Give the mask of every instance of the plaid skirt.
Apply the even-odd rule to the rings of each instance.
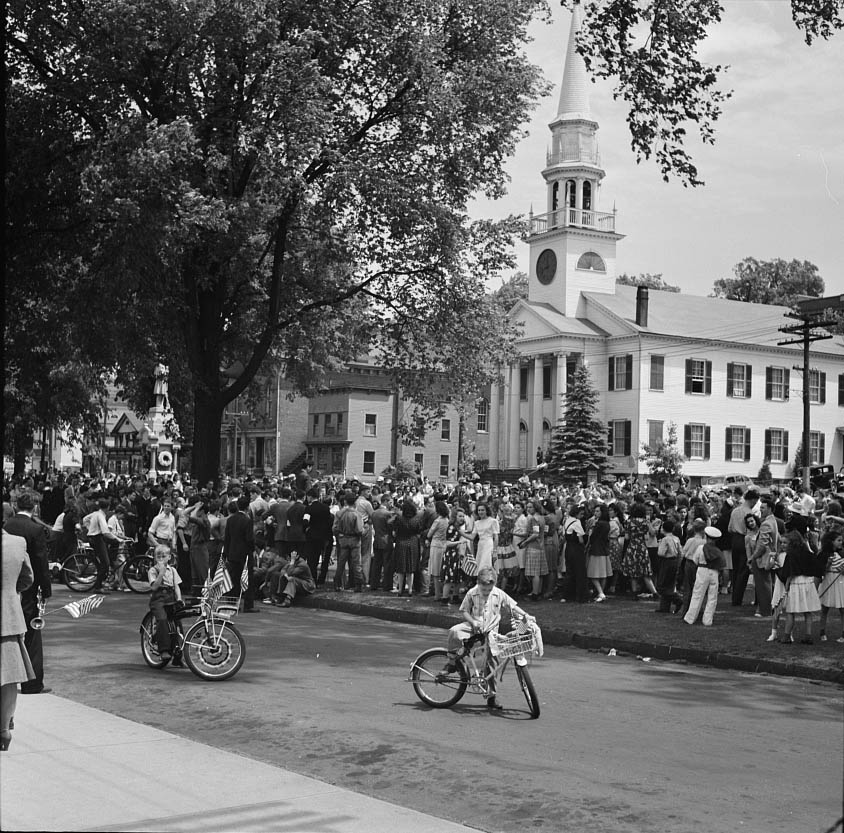
[[[542,548],[529,545],[524,549],[525,557],[525,576],[543,576],[548,574],[548,566],[545,554],[544,545]]]

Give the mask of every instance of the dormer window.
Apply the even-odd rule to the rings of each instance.
[[[606,267],[602,258],[596,252],[585,252],[579,259],[576,266],[577,269],[599,272],[606,272]]]

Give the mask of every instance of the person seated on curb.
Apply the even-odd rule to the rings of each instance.
[[[297,594],[311,595],[315,589],[315,584],[305,556],[293,550],[289,561],[274,576],[274,586],[268,603],[284,607],[290,607]]]
[[[273,571],[278,572],[287,564],[287,560],[280,556],[276,551],[266,547],[261,551],[257,565],[254,569],[252,579],[254,591],[254,598],[267,602],[270,595],[270,578]]]
[[[496,586],[498,576],[494,568],[486,567],[480,570],[477,577],[477,584],[467,592],[460,607],[460,611],[465,621],[450,628],[447,642],[448,660],[443,673],[451,674],[457,670],[457,653],[463,646],[463,641],[469,638],[476,632],[489,630],[491,626],[500,629],[502,619],[507,622],[511,621],[513,616],[532,618],[507,594]],[[487,700],[487,708],[498,711],[503,708],[496,699],[496,682],[494,674],[490,680],[490,695]],[[485,673],[495,668],[497,662],[488,649],[486,661]]]

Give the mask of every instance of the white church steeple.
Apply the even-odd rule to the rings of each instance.
[[[615,244],[622,236],[615,233],[615,213],[603,213],[598,210],[600,185],[606,173],[601,167],[597,138],[598,125],[591,115],[588,92],[589,78],[583,59],[576,49],[576,36],[583,22],[583,10],[578,2],[573,9],[557,115],[550,124],[551,144],[542,175],[546,183],[546,213],[530,217],[531,269],[528,300],[548,303],[567,315],[575,316],[581,291],[615,292]]]

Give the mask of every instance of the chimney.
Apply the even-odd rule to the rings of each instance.
[[[646,328],[648,327],[648,315],[649,291],[647,287],[638,285],[636,297],[636,310],[635,323],[639,326]]]

